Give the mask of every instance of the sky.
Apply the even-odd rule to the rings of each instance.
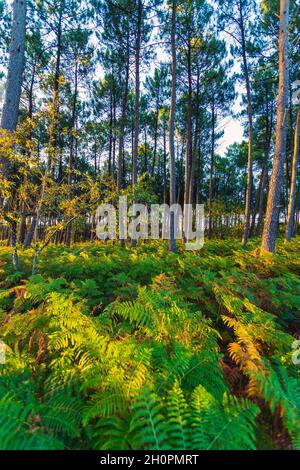
[[[240,142],[239,143],[243,140],[243,136],[244,130],[241,124],[238,120],[234,119],[231,119],[226,126],[224,130],[224,135],[222,139],[220,139],[220,143],[219,147],[217,151],[220,155],[224,155],[225,154],[227,147],[236,142]]]

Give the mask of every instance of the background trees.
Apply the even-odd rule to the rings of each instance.
[[[48,238],[69,245],[74,241],[94,237],[94,221],[90,205],[84,209],[81,203],[93,189],[104,200],[114,200],[121,191],[138,202],[139,180],[149,196],[159,202],[206,203],[206,227],[209,238],[233,232],[242,235],[244,247],[249,237],[260,235],[266,218],[263,247],[273,252],[278,225],[287,222],[287,240],[296,232],[299,207],[297,103],[292,98],[294,91],[292,84],[298,79],[298,62],[299,16],[294,1],[285,17],[289,25],[290,42],[283,55],[290,56],[284,82],[284,99],[282,79],[278,90],[278,70],[282,68],[282,38],[280,42],[281,58],[278,62],[279,9],[275,2],[264,1],[258,9],[251,0],[239,0],[217,4],[202,0],[176,1],[176,34],[172,36],[172,19],[173,3],[145,0],[89,1],[42,0],[27,3],[27,34],[24,42],[25,2],[14,2],[14,11],[21,19],[17,26],[12,20],[11,5],[1,5],[1,23],[3,27],[0,44],[3,54],[1,71],[7,92],[14,94],[13,111],[7,111],[9,99],[5,101],[2,112],[2,128],[12,132],[16,128],[7,122],[18,118],[19,127],[16,132],[1,135],[1,158],[5,168],[9,158],[19,161],[16,170],[22,174],[14,182],[14,197],[1,211],[6,222],[2,226],[2,239],[16,239],[30,247],[33,232],[40,239]],[[244,124],[246,141],[219,150],[227,123],[231,118],[238,119]],[[13,50],[9,54],[9,46],[16,34],[23,45],[17,55],[18,64],[11,75]],[[278,92],[284,118],[282,127],[276,114]],[[44,194],[40,218],[36,229],[37,211],[44,184]],[[22,54],[26,60],[21,89]],[[11,143],[9,156],[6,148],[8,135]],[[278,134],[284,137],[278,148]],[[270,178],[274,153],[274,170]],[[170,46],[175,39],[175,50]]]

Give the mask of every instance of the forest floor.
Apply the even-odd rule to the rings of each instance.
[[[238,239],[206,242],[201,252],[186,252],[180,246],[177,254],[170,254],[164,242],[143,243],[134,250],[100,242],[75,245],[71,248],[51,245],[40,255],[37,275],[30,276],[33,253],[31,249],[20,252],[20,273],[12,269],[10,248],[0,246],[0,337],[3,342],[0,352],[0,449],[74,448],[97,449],[251,449],[300,448],[300,397],[299,366],[295,340],[300,338],[300,240],[298,236],[287,246],[279,239],[276,256],[261,258],[258,241],[251,241],[247,249],[242,250]]]

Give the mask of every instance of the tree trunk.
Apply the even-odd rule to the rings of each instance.
[[[137,23],[136,43],[135,48],[135,91],[134,114],[134,133],[133,144],[132,167],[132,179],[133,201],[134,197],[135,187],[137,183],[137,159],[138,153],[139,131],[139,118],[140,96],[140,60],[141,38],[142,9],[142,0],[138,0]],[[134,248],[136,245],[136,240],[132,238],[131,245]]]
[[[189,190],[191,174],[191,167],[192,145],[192,88],[191,65],[191,41],[189,36],[188,41],[187,61],[188,83],[188,95],[187,112],[186,131],[187,135],[186,144],[185,160],[184,193],[184,205],[189,204]],[[186,241],[186,235],[188,232],[189,217],[184,218],[184,238]]]
[[[95,179],[97,175],[97,149],[98,151],[97,144],[97,139],[95,136],[94,141],[94,175]]]
[[[13,15],[11,39],[9,55],[8,73],[6,83],[5,95],[0,127],[5,130],[12,131],[16,130],[17,125],[24,67],[25,45],[26,19],[26,0],[14,0],[13,5]],[[0,162],[0,173],[5,178],[7,178],[9,170],[9,162],[5,157],[1,157]]]
[[[63,4],[64,3],[60,2],[59,18],[58,20],[57,35],[56,58],[54,79],[53,102],[53,113],[51,126],[50,131],[50,147],[48,159],[48,166],[49,170],[53,172],[55,167],[56,154],[58,137],[58,123],[59,103],[60,81],[60,66],[61,60],[62,38],[62,24]]]
[[[197,74],[196,97],[196,111],[195,120],[194,141],[192,144],[192,137],[191,140],[191,162],[189,184],[188,203],[193,206],[194,194],[194,184],[195,170],[196,158],[198,150],[199,126],[199,106],[200,84],[200,71],[197,63]],[[188,227],[192,226],[193,220],[193,214],[192,210],[188,212]]]
[[[259,184],[257,199],[256,205],[253,213],[253,217],[251,231],[251,236],[255,233],[256,236],[260,236],[261,232],[262,219],[263,215],[264,201],[264,194],[265,184],[267,179],[268,163],[268,152],[265,156],[263,167]],[[257,224],[255,229],[256,216],[258,213],[258,219]]]
[[[291,186],[288,210],[287,224],[285,240],[288,242],[290,241],[293,235],[294,227],[295,207],[296,193],[296,187],[297,169],[299,153],[300,124],[300,105],[297,112],[297,117],[295,130],[294,137],[294,148],[292,165]]]
[[[36,223],[37,219],[35,214],[33,217],[28,231],[24,242],[24,249],[26,249],[30,247],[32,243],[35,231]]]
[[[74,144],[76,128],[75,124],[76,122],[77,99],[78,91],[78,60],[76,56],[75,61],[75,65],[74,88],[73,101],[71,121],[70,138],[70,147],[68,167],[68,190],[69,192],[68,199],[71,200],[72,196],[73,172],[74,158]],[[72,223],[70,222],[66,229],[66,237],[65,242],[68,247],[72,244],[71,243]]]
[[[116,95],[115,84],[115,80],[114,78],[113,87],[113,134],[113,139],[112,158],[112,177],[114,183],[115,181],[115,174],[116,154]]]
[[[255,233],[256,237],[261,235],[261,230],[263,214],[264,204],[264,192],[266,184],[268,173],[268,163],[270,151],[272,135],[273,127],[273,101],[271,101],[270,108],[269,107],[268,93],[267,84],[266,85],[266,106],[265,110],[266,120],[265,134],[264,155],[263,165],[257,195],[256,203],[253,212],[252,222],[250,232],[250,237]],[[257,225],[255,230],[256,218],[258,212],[258,220]]]
[[[145,125],[144,132],[144,173],[147,174],[148,168],[148,164],[147,147],[147,129]]]
[[[18,243],[23,244],[25,239],[26,233],[26,217],[24,204],[22,204],[21,207],[21,220],[19,230],[18,239]]]
[[[166,126],[164,122],[163,139],[163,200],[164,204],[167,204],[167,160],[166,141]]]
[[[250,229],[251,207],[252,190],[253,180],[253,168],[252,170],[253,162],[253,127],[252,110],[251,95],[249,75],[247,58],[246,53],[246,42],[245,35],[244,20],[242,8],[240,3],[240,25],[241,29],[242,51],[243,63],[245,80],[247,97],[248,128],[249,135],[248,144],[247,180],[246,198],[245,205],[245,211],[244,230],[242,242],[242,246],[245,247],[248,241]]]
[[[109,146],[108,165],[108,175],[111,176],[112,170],[112,160],[113,140],[113,101],[112,90],[110,90],[110,109],[109,128]]]
[[[212,212],[213,190],[213,183],[214,163],[215,141],[215,111],[214,102],[212,102],[212,129],[211,150],[210,172],[209,189],[209,218],[208,235],[208,239],[212,239]]]
[[[124,91],[122,101],[122,107],[120,123],[119,136],[118,160],[118,165],[117,184],[119,192],[122,188],[123,174],[123,158],[124,136],[125,126],[127,105],[128,95],[129,69],[129,36],[127,32],[126,55],[126,63]]]
[[[288,100],[289,65],[288,56],[288,37],[289,15],[289,0],[280,0],[280,21],[279,44],[279,90],[277,110],[276,137],[272,175],[270,181],[265,223],[264,228],[262,242],[262,250],[273,253],[275,251],[276,237],[278,229],[279,209],[281,189],[286,148],[286,136],[287,132],[286,119]]]
[[[169,147],[170,169],[170,206],[176,203],[176,185],[175,162],[175,147],[174,138],[176,95],[177,64],[176,49],[176,22],[177,4],[177,0],[173,0],[172,5],[172,17],[171,40],[172,62],[172,74],[171,97],[169,120]],[[170,216],[169,248],[171,252],[176,252],[175,229],[175,220],[174,213],[171,211]]]
[[[127,105],[128,95],[129,73],[130,61],[129,38],[129,34],[127,30],[126,51],[125,78],[124,91],[122,99],[122,109],[121,114],[119,131],[118,156],[117,183],[118,193],[120,193],[123,185],[123,181],[125,177],[125,171],[124,148],[124,138],[126,118]],[[120,238],[120,246],[125,246],[125,240]]]
[[[159,118],[160,92],[160,87],[158,87],[156,101],[155,123],[154,130],[154,148],[153,153],[152,172],[152,176],[154,176],[156,162],[157,150],[158,127]]]

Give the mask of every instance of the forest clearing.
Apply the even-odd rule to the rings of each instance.
[[[120,464],[135,467],[134,452],[162,451],[160,464],[184,463],[197,464],[179,451],[300,450],[300,187],[299,148],[300,126],[300,2],[296,0],[0,0],[0,366],[0,451],[98,451],[100,465]]]

